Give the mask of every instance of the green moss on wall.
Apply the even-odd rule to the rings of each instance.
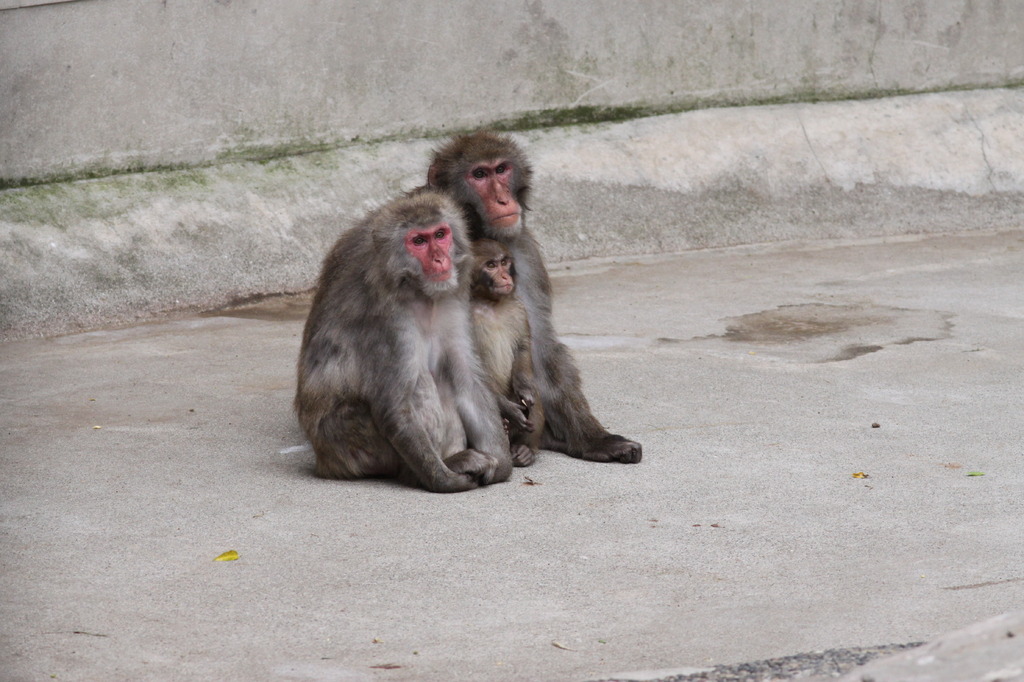
[[[74,172],[22,178],[0,178],[0,190],[27,188],[132,174],[158,174],[153,189],[170,188],[179,184],[205,183],[206,177],[200,169],[243,161],[266,163],[269,171],[288,172],[289,165],[281,161],[293,157],[319,154],[351,146],[388,142],[404,138],[439,138],[471,130],[467,129],[408,129],[366,140],[355,137],[346,140],[326,141],[297,140],[292,142],[271,144],[243,143],[220,153],[212,160],[206,163],[147,166],[143,164],[112,167],[96,167]],[[621,106],[582,106],[525,112],[512,117],[481,123],[471,129],[488,128],[501,131],[528,130],[626,121],[651,116],[680,113],[693,110],[740,106],[775,105],[802,102],[810,103],[870,99],[917,94],[964,91],[986,86],[979,84],[970,84],[926,90],[821,91],[808,84],[804,88],[775,97],[680,97],[671,103],[655,105],[640,104]],[[12,201],[18,203],[20,199],[0,196],[0,208]],[[1004,86],[1013,89],[1024,87],[1024,79]],[[321,154],[323,160],[331,155]]]
[[[191,168],[177,171],[162,170],[126,175],[112,175],[99,179],[53,182],[27,186],[0,193],[0,219],[14,223],[49,225],[66,230],[85,220],[104,220],[121,215],[136,205],[140,195],[159,195],[186,196],[208,185],[210,181],[208,173],[201,169]]]

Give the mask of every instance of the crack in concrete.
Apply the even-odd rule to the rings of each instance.
[[[875,71],[874,62],[878,46],[883,32],[881,10],[882,12],[882,0],[877,1],[875,11],[875,34],[868,57],[868,67],[874,88],[878,88],[878,79]]]
[[[971,111],[969,106],[964,105],[964,111],[967,118],[978,132],[981,154],[987,169],[986,179],[991,190],[996,191],[995,183],[993,179],[995,171],[987,155],[986,146],[987,148],[987,139],[984,132],[979,123]]]
[[[796,113],[805,141],[812,155],[822,172],[826,183],[831,186],[834,185],[826,168],[820,158],[809,136],[800,111],[798,110]]]
[[[1018,577],[1016,578],[1012,578],[1000,580],[987,581],[979,583],[946,587],[942,588],[943,590],[954,591],[972,589],[1014,583],[1024,581],[1024,578]]]

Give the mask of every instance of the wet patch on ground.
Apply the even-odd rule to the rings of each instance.
[[[738,352],[792,362],[816,363],[849,361],[887,348],[951,338],[953,315],[944,312],[862,304],[841,305],[812,303],[780,306],[769,310],[723,319],[725,331],[721,334],[692,338],[579,335],[562,335],[559,339],[575,352],[602,351],[628,351],[653,346],[705,349],[713,353],[734,356]]]
[[[837,362],[850,360],[891,347],[950,338],[952,331],[952,315],[943,312],[870,305],[834,305],[813,303],[781,306],[773,309],[724,319],[725,333],[693,340],[699,343],[711,343],[723,348],[746,348],[748,353],[762,355],[793,362]]]

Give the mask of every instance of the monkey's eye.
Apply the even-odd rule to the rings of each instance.
[[[422,236],[417,236],[412,239],[412,242],[414,245],[421,246],[426,243],[426,239]]]
[[[448,234],[446,230],[442,229],[440,229],[434,234],[435,239],[439,240],[443,240],[447,235]]]
[[[504,163],[497,165],[495,172],[498,174],[504,174],[510,170],[509,166]]]
[[[485,263],[485,267],[490,270],[496,269],[497,265],[497,264],[494,260],[490,260]]]
[[[484,179],[486,176],[486,171],[481,168],[477,168],[472,171],[472,176],[477,179]]]

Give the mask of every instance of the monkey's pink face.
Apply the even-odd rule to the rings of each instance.
[[[515,169],[507,160],[496,160],[474,165],[465,177],[468,186],[474,190],[481,199],[487,224],[492,227],[500,229],[514,228],[519,222],[521,209],[511,190]]]
[[[450,226],[446,223],[440,223],[424,228],[411,229],[407,232],[404,242],[408,252],[417,259],[421,266],[425,279],[429,281],[440,282],[448,280],[452,274],[452,262],[450,252],[453,242],[453,238]]]

